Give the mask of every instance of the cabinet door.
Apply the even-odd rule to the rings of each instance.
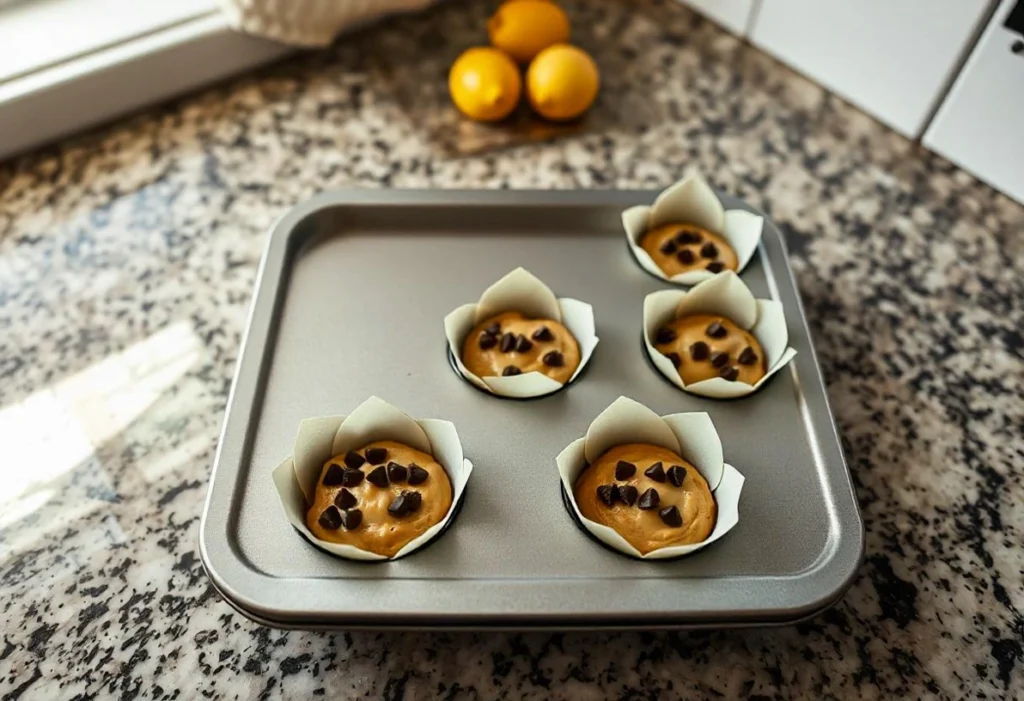
[[[753,42],[909,137],[920,137],[929,116],[981,21],[987,16],[991,0],[763,0],[751,36]]]
[[[929,128],[924,139],[925,145],[1024,204],[1024,0],[1005,0],[990,23]]]
[[[745,35],[749,19],[752,12],[755,0],[683,0],[684,4],[693,8],[733,33],[740,35]]]

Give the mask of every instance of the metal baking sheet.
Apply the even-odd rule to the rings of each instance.
[[[271,229],[200,527],[201,560],[215,586],[234,607],[262,623],[291,628],[530,629],[718,627],[788,623],[813,615],[836,601],[851,583],[863,553],[863,528],[781,236],[768,221],[759,253],[741,276],[757,296],[778,299],[784,306],[796,360],[755,395],[730,402],[685,395],[655,372],[643,355],[641,336],[642,299],[667,285],[641,270],[629,254],[619,220],[622,208],[653,201],[654,192],[402,191],[348,191],[322,194],[289,212]],[[414,416],[453,420],[475,469],[462,510],[445,536],[412,557],[379,565],[343,561],[312,548],[285,522],[269,473],[289,454],[298,424],[305,417],[349,412],[369,395],[378,395]],[[660,412],[709,411],[723,439],[726,459],[747,477],[737,526],[725,538],[692,556],[671,562],[639,562],[609,551],[581,533],[563,506],[554,458],[606,406],[623,393]],[[455,375],[448,364],[442,318],[458,305],[476,300],[487,286],[519,264],[541,277],[558,294],[592,303],[601,340],[588,371],[569,389],[543,399],[513,402],[484,394]],[[732,197],[721,196],[727,208],[750,208]]]

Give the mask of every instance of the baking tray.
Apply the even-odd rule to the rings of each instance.
[[[761,248],[742,276],[756,295],[783,303],[796,359],[756,394],[740,400],[716,401],[684,394],[661,377],[644,358],[641,335],[642,300],[667,284],[645,273],[630,256],[619,221],[623,208],[652,201],[656,192],[530,191],[390,191],[326,192],[292,210],[273,226],[262,262],[200,528],[200,552],[207,574],[225,599],[244,614],[267,625],[309,629],[490,629],[689,628],[780,624],[810,617],[835,602],[852,582],[863,553],[863,527],[781,235],[767,220]],[[462,510],[449,531],[428,548],[398,561],[372,564],[343,561],[311,547],[286,522],[269,474],[290,452],[298,424],[305,417],[345,413],[375,394],[415,416],[453,420],[475,468]],[[660,413],[707,411],[722,437],[726,459],[746,476],[738,525],[723,539],[693,555],[673,562],[636,561],[608,550],[582,534],[563,505],[554,457],[619,395],[628,395]],[[522,264],[557,293],[593,304],[600,343],[586,373],[568,389],[542,399],[514,402],[482,393],[453,373],[446,357],[443,316],[462,303],[475,301],[488,285]],[[726,207],[752,209],[733,197],[721,196]]]

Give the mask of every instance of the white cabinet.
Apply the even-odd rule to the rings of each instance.
[[[1024,204],[1024,35],[1024,0],[1004,0],[971,55],[925,135],[925,145]],[[1014,45],[1021,42],[1016,49],[1021,53],[1014,53]],[[1015,31],[1005,26],[1008,20]]]
[[[755,0],[683,0],[684,4],[691,7],[733,33],[740,35],[745,35],[750,17],[755,4]]]
[[[989,0],[762,0],[751,34],[754,43],[906,135],[918,137],[981,22],[985,19],[992,4]]]

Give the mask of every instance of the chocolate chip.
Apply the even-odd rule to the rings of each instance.
[[[318,520],[318,524],[323,528],[327,530],[337,530],[340,526],[342,522],[341,512],[336,507],[332,505],[327,507],[321,514]]]
[[[712,259],[718,257],[718,250],[714,243],[708,242],[701,247],[700,252],[701,256],[705,258]]]
[[[389,484],[386,467],[382,465],[372,470],[366,477],[367,481],[380,488],[385,488]]]
[[[341,482],[344,487],[353,487],[359,485],[364,478],[363,472],[357,469],[346,468],[343,472]]]
[[[737,360],[740,364],[747,365],[751,365],[757,362],[758,357],[754,350],[748,345],[738,356]]]
[[[335,497],[334,504],[339,508],[343,510],[349,509],[356,505],[358,501],[356,497],[348,489],[342,488]]]
[[[484,330],[484,332],[496,337],[500,332],[501,328],[499,322],[494,322],[487,326]]]
[[[689,347],[689,351],[693,360],[698,361],[702,361],[708,358],[710,351],[709,347],[704,341],[699,341],[694,343]]]
[[[481,350],[487,350],[496,346],[497,344],[497,338],[493,335],[490,334],[485,331],[479,335],[478,343]]]
[[[521,369],[515,366],[509,366],[504,368],[502,372],[502,376],[516,376],[521,374]]]
[[[736,381],[738,377],[739,372],[737,368],[733,366],[728,366],[721,369],[719,373],[721,377],[729,381]]]
[[[706,335],[712,338],[723,338],[728,334],[727,330],[720,322],[716,321],[709,324],[705,331]]]
[[[664,355],[671,361],[676,368],[679,368],[682,362],[681,358],[676,352],[671,352]]]
[[[636,466],[630,462],[620,460],[617,464],[614,472],[616,480],[625,480],[631,478],[636,472]]]
[[[676,487],[681,487],[685,479],[687,473],[685,468],[679,465],[672,465],[667,472],[667,476],[670,482]]]
[[[641,510],[650,510],[658,507],[660,500],[660,496],[656,489],[652,488],[648,488],[639,498],[637,505]]]
[[[515,349],[517,352],[524,353],[528,351],[533,348],[533,343],[523,335],[520,335],[517,340],[516,348]]]
[[[662,244],[660,248],[660,252],[666,255],[670,255],[676,252],[677,248],[677,244],[673,240],[669,240]]]
[[[729,358],[727,353],[723,352],[716,352],[711,354],[710,358],[711,362],[714,367],[720,368],[728,363]]]
[[[544,364],[550,367],[560,367],[564,365],[564,358],[561,352],[555,350],[547,353],[543,356],[542,360]]]
[[[609,484],[607,485],[602,485],[597,487],[596,492],[598,497],[602,503],[609,507],[613,506],[618,494],[618,489],[616,485]]]
[[[516,338],[512,333],[504,333],[500,340],[500,351],[506,353],[511,352],[515,348]]]
[[[669,343],[675,340],[677,336],[676,332],[672,329],[667,327],[663,327],[656,332],[655,339],[655,343],[659,345]]]
[[[380,447],[367,449],[365,452],[365,456],[368,462],[373,465],[377,465],[382,463],[386,460],[388,452],[386,448]]]
[[[683,522],[680,512],[675,505],[659,510],[659,515],[665,524],[671,527],[681,527]]]
[[[638,491],[635,486],[627,485],[620,485],[618,488],[618,494],[621,501],[629,506],[635,504],[638,498]]]
[[[362,521],[362,512],[358,509],[351,509],[346,511],[342,515],[342,526],[347,530],[353,530],[359,527]]]
[[[685,245],[698,243],[702,241],[702,236],[699,232],[682,229],[676,234],[675,241],[680,244]]]
[[[422,503],[422,496],[419,492],[411,491],[403,491],[399,496],[394,499],[388,507],[389,514],[401,517],[412,513],[418,510]]]
[[[696,258],[694,254],[691,250],[687,249],[681,249],[676,255],[677,260],[681,263],[686,265],[690,265],[694,262]]]
[[[344,458],[344,462],[346,466],[352,469],[359,469],[367,460],[361,455],[353,451],[349,451]]]
[[[655,463],[645,470],[644,475],[650,479],[660,483],[664,482],[666,478],[665,472],[663,468],[663,463],[659,461]]]
[[[707,264],[706,269],[711,272],[716,274],[721,272],[725,269],[725,265],[719,261],[715,261]]]
[[[406,467],[395,462],[389,462],[387,465],[387,474],[389,479],[392,483],[406,481],[408,476],[408,471]]]
[[[531,337],[536,341],[545,342],[553,340],[554,336],[548,327],[543,326],[534,331]]]
[[[408,484],[413,485],[417,485],[426,481],[429,477],[429,472],[415,463],[411,463],[409,466]]]
[[[343,472],[341,466],[333,462],[328,468],[323,478],[322,483],[325,486],[336,486],[342,483],[342,476]]]

